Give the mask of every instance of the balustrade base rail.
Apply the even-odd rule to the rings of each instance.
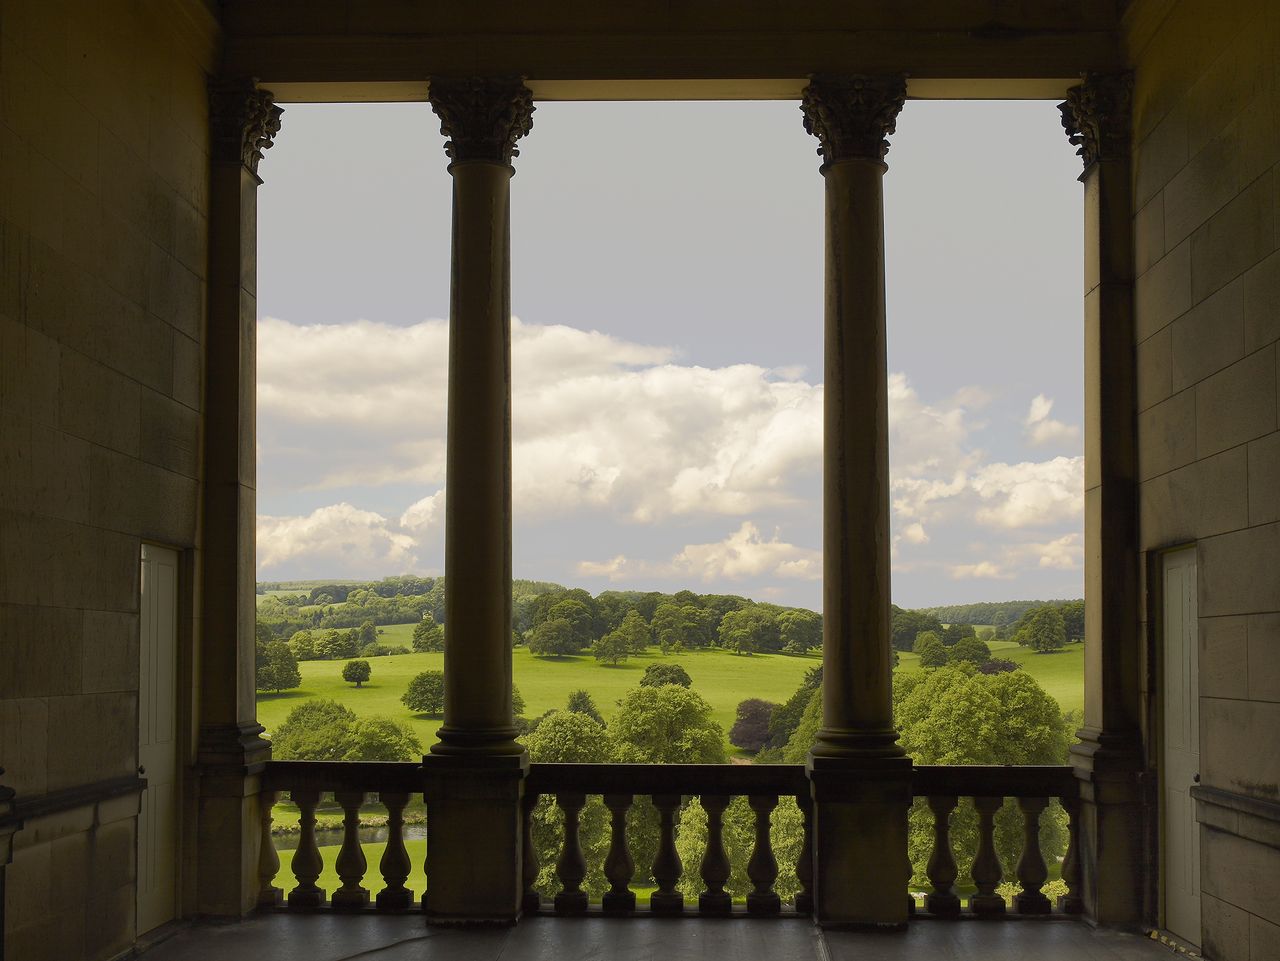
[[[813,911],[813,808],[809,782],[801,765],[653,765],[531,764],[522,804],[524,913],[563,916],[745,918],[802,917]],[[1076,833],[1078,798],[1075,777],[1068,766],[917,766],[913,776],[913,797],[924,801],[932,818],[933,841],[926,871],[932,889],[919,905],[909,893],[912,917],[923,919],[1077,916],[1081,913]],[[425,769],[416,763],[270,761],[263,775],[260,907],[297,911],[398,913],[423,910],[425,896],[406,887],[412,864],[404,843],[404,809],[424,788]],[[647,905],[637,902],[629,816],[637,797],[650,799],[656,812],[657,845],[649,873],[656,885]],[[794,799],[803,830],[794,866],[795,895],[785,900],[775,888],[780,874],[771,836],[771,818],[781,799]],[[583,887],[589,871],[581,836],[581,817],[590,797],[599,797],[608,814],[608,849],[601,866],[608,888],[596,903]],[[1061,804],[1067,815],[1068,843],[1061,869],[1066,892],[1055,904],[1041,891],[1049,874],[1040,843],[1040,819],[1053,800]],[[730,894],[731,865],[725,844],[725,814],[735,798],[745,798],[751,824],[751,853],[745,869],[751,887],[743,902]],[[287,790],[299,811],[298,843],[289,866],[297,882],[287,896],[273,883],[281,865],[272,837],[273,804]],[[1009,906],[999,888],[1004,872],[995,845],[997,814],[1011,797],[1021,813],[1022,845],[1014,875],[1021,886]],[[374,794],[387,810],[387,841],[378,867],[385,886],[374,895],[363,883],[369,867],[359,839],[360,808]],[[317,884],[325,866],[316,835],[316,808],[328,792],[343,810],[343,839],[335,861],[340,886],[328,893]],[[955,888],[958,872],[951,836],[952,821],[962,798],[970,799],[976,816],[977,844],[970,871],[976,889],[965,906]],[[542,798],[552,799],[560,814],[554,876],[560,889],[547,898],[537,890],[541,870],[535,838],[535,813]],[[697,870],[701,893],[685,898],[690,888],[676,843],[680,814],[695,802],[705,814],[706,836]],[[549,809],[542,805],[544,843]]]

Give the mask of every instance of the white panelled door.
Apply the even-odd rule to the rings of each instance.
[[[178,555],[175,551],[150,545],[142,545],[140,605],[139,755],[140,773],[149,782],[142,796],[137,835],[137,934],[142,934],[174,918],[176,909],[178,799],[177,788],[177,653]]]
[[[1162,674],[1163,734],[1161,788],[1163,835],[1163,880],[1165,927],[1172,933],[1197,946],[1201,939],[1199,829],[1195,815],[1195,802],[1189,791],[1199,778],[1199,723],[1197,580],[1196,550],[1187,548],[1163,556],[1163,667]]]

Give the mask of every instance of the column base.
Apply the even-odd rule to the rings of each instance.
[[[527,754],[524,747],[515,739],[520,732],[513,726],[480,729],[468,728],[452,728],[446,725],[440,728],[437,733],[439,740],[430,747],[430,755],[463,758],[498,758],[524,756],[527,765]]]
[[[823,756],[814,751],[806,764],[814,799],[814,921],[824,927],[864,928],[890,930],[904,928],[907,922],[910,872],[907,855],[907,819],[911,798],[912,761],[904,756]]]
[[[1070,762],[1074,768],[1080,791],[1078,851],[1081,875],[1081,897],[1083,913],[1097,923],[1115,925],[1136,924],[1142,922],[1150,873],[1144,852],[1146,832],[1143,791],[1141,786],[1142,756],[1136,735],[1118,735],[1084,729],[1077,733],[1082,740],[1071,748]]]
[[[522,864],[523,837],[520,804],[529,764],[528,755],[451,754],[440,752],[424,757],[423,767],[428,814],[427,874],[428,891],[423,900],[429,925],[513,924],[519,919],[523,905]]]
[[[270,754],[270,743],[261,737],[264,728],[256,723],[203,726],[197,753],[196,912],[204,916],[238,918],[250,913],[260,902],[258,869],[261,838],[261,823],[259,807],[260,775]]]

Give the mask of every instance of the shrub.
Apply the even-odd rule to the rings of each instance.
[[[749,698],[738,703],[736,720],[729,733],[729,742],[735,746],[754,753],[760,750],[768,739],[770,718],[778,705],[758,698]]]
[[[656,687],[671,684],[675,684],[687,688],[692,687],[692,679],[684,668],[680,664],[657,663],[648,666],[639,682],[641,687]]]

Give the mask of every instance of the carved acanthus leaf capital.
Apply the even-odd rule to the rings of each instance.
[[[819,138],[821,145],[818,152],[826,164],[853,158],[873,159],[883,162],[889,147],[888,136],[895,131],[897,117],[906,99],[906,75],[872,76],[820,76],[814,75],[802,93],[802,109],[806,131]]]
[[[282,108],[274,104],[273,95],[270,91],[258,89],[254,80],[237,79],[231,80],[216,78],[210,82],[210,120],[213,152],[215,160],[241,163],[256,176],[264,151],[271,148],[274,137],[281,127]]]
[[[520,155],[515,143],[530,132],[534,108],[532,94],[520,78],[466,78],[436,77],[431,79],[428,98],[441,123],[441,133],[448,138],[444,148],[450,159],[455,162],[476,160],[510,165],[513,157]]]
[[[1087,169],[1098,161],[1126,156],[1130,148],[1133,78],[1131,73],[1087,74],[1083,83],[1068,90],[1067,99],[1059,105],[1064,129]]]

